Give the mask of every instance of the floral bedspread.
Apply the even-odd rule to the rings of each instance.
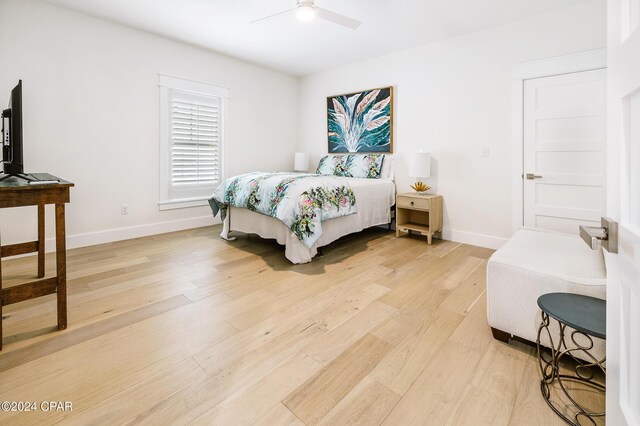
[[[209,200],[214,216],[219,212],[223,221],[225,219],[228,206],[241,207],[276,218],[281,221],[308,247],[312,247],[322,234],[322,221],[356,213],[356,199],[350,186],[339,177],[313,174],[276,173],[254,172],[229,178],[216,189]]]

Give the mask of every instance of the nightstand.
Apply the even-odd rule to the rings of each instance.
[[[432,243],[433,233],[442,231],[442,216],[443,200],[441,195],[422,195],[418,193],[412,192],[410,193],[401,193],[396,196],[396,237],[400,237],[400,232],[406,232],[413,231],[427,237],[428,244]]]

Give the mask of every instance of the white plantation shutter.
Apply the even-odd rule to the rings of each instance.
[[[171,104],[171,185],[176,188],[185,187],[212,187],[219,183],[221,178],[220,168],[221,120],[221,98],[197,99],[193,96],[182,96],[174,94]]]
[[[206,200],[223,179],[224,108],[230,92],[226,88],[159,74],[160,100],[160,195],[159,206],[160,210],[207,205]]]

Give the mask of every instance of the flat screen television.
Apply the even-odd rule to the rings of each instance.
[[[24,173],[23,166],[23,138],[22,115],[22,81],[20,80],[17,86],[11,92],[8,108],[2,111],[2,146],[3,172],[8,175],[20,175]]]

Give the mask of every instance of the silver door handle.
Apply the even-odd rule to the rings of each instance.
[[[589,245],[592,250],[596,250],[601,246],[605,248],[610,253],[618,253],[618,223],[608,218],[601,218],[601,227],[595,227],[580,225],[579,230],[580,236],[587,245]]]
[[[527,173],[526,175],[526,179],[531,180],[535,179],[539,179],[543,177],[542,176],[533,174],[534,173]]]

